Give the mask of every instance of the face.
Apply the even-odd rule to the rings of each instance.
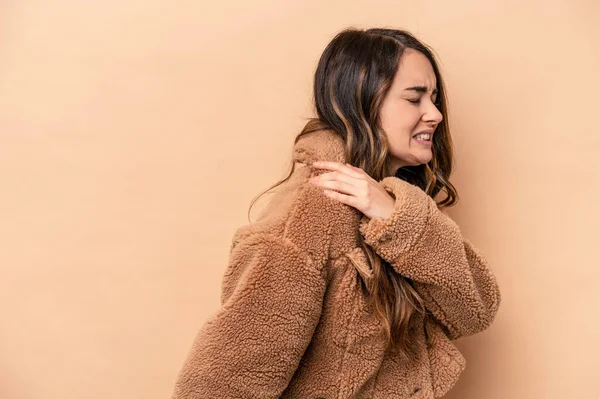
[[[380,111],[381,124],[387,138],[391,157],[392,173],[402,166],[415,166],[429,162],[432,157],[432,140],[434,131],[443,118],[435,103],[437,99],[437,80],[431,64],[424,54],[412,49],[406,49],[401,57],[399,66],[389,91],[383,101]],[[429,137],[415,136],[422,131],[430,133]]]

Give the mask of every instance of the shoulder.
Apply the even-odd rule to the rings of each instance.
[[[242,238],[256,234],[266,234],[278,237],[288,242],[307,254],[319,264],[350,249],[355,245],[361,214],[358,210],[330,198],[323,194],[323,189],[307,181],[310,176],[317,173],[306,165],[298,164],[296,169],[288,181],[282,185],[262,211],[256,222],[239,229],[235,232],[232,249]]]
[[[325,195],[321,187],[305,181],[300,185],[293,209],[288,216],[285,232],[285,236],[320,259],[337,257],[341,252],[351,249],[355,246],[359,223],[362,214],[356,209],[331,198]],[[320,172],[307,172],[308,177]]]

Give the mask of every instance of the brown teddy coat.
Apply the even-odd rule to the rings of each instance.
[[[316,160],[344,162],[344,142],[332,131],[317,131],[301,138],[294,148],[294,160],[299,163],[291,179],[279,189],[255,222],[237,229],[232,241],[229,263],[222,282],[222,306],[202,327],[175,384],[173,399],[194,398],[407,398],[420,399],[441,397],[454,385],[465,366],[465,359],[450,340],[480,332],[492,323],[500,302],[500,294],[496,280],[482,254],[462,236],[457,224],[439,210],[433,199],[419,188],[395,177],[386,177],[380,183],[397,200],[390,218],[369,219],[357,210],[322,194],[323,188],[306,181],[309,176],[326,172],[305,166]],[[434,318],[418,317],[414,331],[420,344],[412,361],[406,361],[384,350],[384,336],[367,293],[361,288],[360,279],[370,279],[370,270],[365,253],[358,245],[358,234],[362,234],[369,245],[399,273],[411,279]],[[358,267],[348,260],[348,254],[356,258]]]

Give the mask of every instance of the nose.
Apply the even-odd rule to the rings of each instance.
[[[431,125],[436,126],[443,120],[443,116],[439,109],[437,107],[433,102],[430,102],[429,106],[423,117],[424,122]]]

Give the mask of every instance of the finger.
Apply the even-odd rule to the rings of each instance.
[[[345,164],[365,177],[369,180],[373,180],[371,176],[364,171],[364,170],[359,167],[357,167],[348,163]]]
[[[358,178],[336,171],[331,172],[324,173],[312,178],[316,181],[338,181],[342,182],[358,187],[365,182],[363,178]]]
[[[348,163],[344,164],[346,165],[352,169],[358,172],[367,173],[362,169],[360,168],[355,166]]]
[[[346,165],[338,162],[324,161],[317,161],[312,163],[313,166],[317,168],[328,169],[341,172],[354,177],[358,178],[363,175],[352,169]]]
[[[348,205],[356,208],[356,198],[354,197],[326,189],[324,192],[325,195],[333,199]]]
[[[359,194],[359,190],[354,186],[345,182],[339,181],[329,180],[325,181],[321,180],[322,181],[315,181],[314,184],[318,185],[325,188],[332,190],[336,190],[343,193],[347,195],[356,196]]]

